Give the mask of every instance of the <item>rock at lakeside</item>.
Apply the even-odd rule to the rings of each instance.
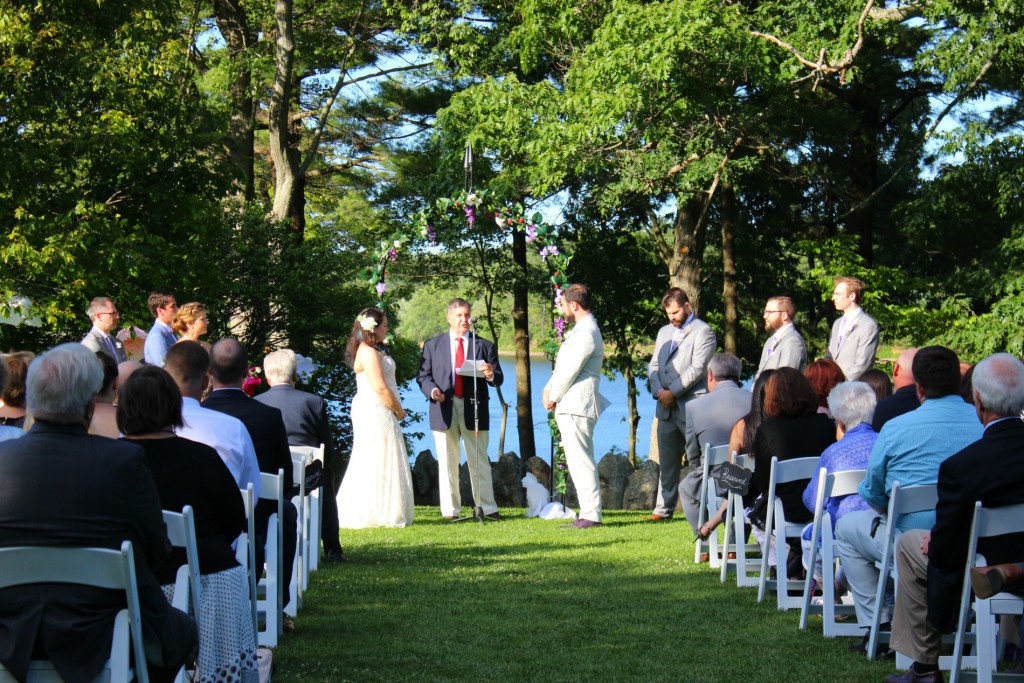
[[[598,471],[600,483],[600,496],[602,508],[607,509],[622,509],[624,495],[630,478],[634,471],[628,459],[624,454],[608,453],[603,456],[598,465]]]
[[[438,464],[430,450],[423,450],[417,456],[415,463],[412,468],[412,476],[414,495],[414,501],[416,505],[439,506],[438,471]]]
[[[525,465],[515,452],[508,452],[498,458],[498,462],[491,462],[492,479],[495,503],[500,507],[526,507],[526,495],[522,480],[527,470]]]
[[[633,473],[623,495],[622,508],[629,510],[652,510],[656,502],[660,473],[660,464],[651,460],[646,460],[642,466]]]

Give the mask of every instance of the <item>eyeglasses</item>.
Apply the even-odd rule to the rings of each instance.
[[[97,313],[97,316],[102,315],[109,315],[116,318],[119,317],[119,313],[116,311],[102,311]]]
[[[778,310],[773,311],[771,310],[766,310],[763,312],[763,316],[766,317],[770,315],[778,313],[782,313],[784,311]]]

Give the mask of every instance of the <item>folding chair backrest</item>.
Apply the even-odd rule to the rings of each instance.
[[[172,546],[185,549],[186,554],[190,589],[193,612],[197,621],[201,611],[201,600],[200,569],[194,522],[194,514],[191,506],[185,506],[180,513],[164,510],[163,517],[167,530],[168,538]]]
[[[728,461],[730,452],[728,443],[715,446],[705,443],[703,448],[702,461],[702,475],[697,524],[698,530],[710,517],[712,507],[716,510],[718,497],[712,493],[713,482],[710,476],[710,469]],[[711,568],[716,568],[720,566],[717,532],[706,540],[698,539],[695,545],[695,563],[699,561],[701,554],[708,553]]]
[[[880,628],[883,601],[890,577],[894,578],[894,556],[898,522],[902,516],[910,513],[934,510],[937,503],[937,489],[935,484],[928,484],[903,487],[898,480],[892,484],[886,518],[887,522],[886,535],[882,548],[882,560],[876,565],[879,569],[879,581],[876,587],[874,614],[867,650],[867,658],[873,659],[879,641],[889,636],[880,633]]]
[[[963,650],[969,625],[971,597],[970,570],[976,566],[985,566],[986,560],[977,552],[979,539],[1017,533],[1024,533],[1024,504],[986,508],[978,500],[975,505],[964,572],[957,629],[951,671],[951,683],[958,683],[961,674]],[[1020,616],[1024,602],[1019,595],[1001,593],[986,599],[974,599],[977,620],[977,660],[976,662],[978,683],[992,681],[997,662],[996,639],[998,629],[993,620],[996,615],[1005,614]]]
[[[786,556],[783,549],[787,548],[786,538],[799,535],[804,525],[795,526],[785,520],[782,503],[777,497],[776,493],[778,485],[812,478],[816,473],[819,457],[794,458],[780,461],[777,456],[773,456],[771,463],[765,530],[765,534],[759,583],[758,602],[762,601],[770,583],[768,579],[769,550],[773,533],[776,537],[776,571],[778,578],[775,584],[779,609],[797,608],[801,606],[801,598],[790,598],[788,594],[789,588],[797,588],[797,586],[790,586],[786,569]],[[778,561],[781,554],[783,561]]]
[[[736,573],[737,587],[750,587],[758,585],[759,559],[748,558],[747,553],[759,551],[760,547],[755,544],[747,544],[747,530],[741,496],[730,491],[727,498],[728,505],[724,523],[724,548],[726,553],[735,552],[735,560],[729,560],[727,556],[720,569],[720,582],[725,583],[729,569],[733,568]],[[732,454],[732,462],[742,468],[752,471],[754,467],[754,458],[752,454]]]
[[[123,541],[119,550],[88,548],[38,547],[14,547],[0,549],[0,588],[41,583],[61,583],[85,585],[125,592],[131,648],[136,662],[145,662],[136,576],[131,541]],[[114,639],[110,662],[111,676],[118,675],[127,680],[129,674],[128,643]],[[145,664],[136,664],[135,674],[142,683],[149,683]]]
[[[247,532],[239,536],[236,548],[236,558],[247,570],[249,583],[250,603],[253,625],[253,632],[258,634],[257,609],[257,597],[258,569],[255,565],[255,498],[253,484],[249,483],[246,489],[239,490],[242,496],[247,522]]]
[[[284,607],[285,586],[283,586],[283,528],[285,492],[283,487],[284,477],[284,469],[279,469],[276,475],[261,473],[261,482],[260,499],[276,501],[277,512],[271,515],[268,521],[266,562],[267,566],[265,600],[260,603],[264,605],[263,609],[259,609],[265,616],[266,630],[257,632],[258,644],[270,647],[276,646],[277,639],[283,632],[282,612]]]
[[[303,580],[302,589],[307,590],[309,572],[317,570],[319,563],[319,540],[321,536],[322,522],[321,518],[324,487],[320,487],[311,492],[304,498],[305,514],[305,530],[308,541],[305,545]],[[317,447],[299,446],[289,446],[293,455],[298,453],[306,455],[308,465],[317,460],[324,464],[324,444]],[[333,495],[333,489],[326,494]]]

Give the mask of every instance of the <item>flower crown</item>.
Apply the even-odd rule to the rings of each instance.
[[[369,332],[374,330],[378,324],[376,320],[372,317],[368,315],[365,315],[358,318],[359,326],[365,331]]]

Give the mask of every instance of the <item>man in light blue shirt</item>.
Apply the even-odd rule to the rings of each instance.
[[[836,525],[836,546],[852,590],[859,626],[870,629],[874,614],[874,600],[879,574],[874,562],[881,560],[887,532],[886,512],[893,483],[899,480],[901,487],[937,483],[939,465],[947,458],[981,437],[982,429],[973,407],[960,397],[959,359],[952,350],[939,346],[921,348],[913,359],[913,371],[920,407],[887,422],[882,429],[869,457],[867,473],[857,493],[874,509],[846,514]],[[910,514],[895,522],[900,530],[915,528],[929,529],[934,523],[934,511]],[[888,622],[888,606],[883,606],[882,622]]]
[[[177,305],[174,296],[167,292],[158,290],[151,293],[148,300],[148,305],[155,321],[144,342],[144,359],[147,364],[163,367],[168,350],[178,341],[171,326],[177,311]]]

